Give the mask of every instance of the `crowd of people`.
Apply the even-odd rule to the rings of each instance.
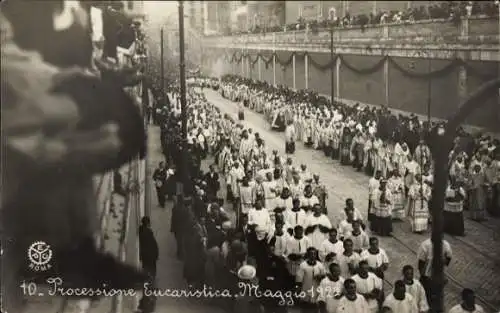
[[[327,215],[326,200],[328,195],[319,175],[310,173],[306,165],[296,166],[291,155],[281,155],[276,151],[268,151],[263,137],[227,115],[222,114],[217,107],[207,101],[203,93],[189,89],[188,142],[193,160],[191,175],[193,197],[183,201],[192,213],[189,227],[174,217],[173,230],[190,248],[183,257],[186,279],[194,286],[206,285],[216,290],[226,289],[241,293],[241,286],[252,286],[260,292],[221,302],[228,312],[259,312],[262,306],[265,312],[286,312],[292,306],[299,306],[303,312],[354,312],[358,313],[399,312],[427,312],[433,300],[431,278],[432,244],[429,238],[420,245],[416,266],[408,265],[401,269],[401,279],[395,282],[393,291],[384,295],[384,274],[390,265],[390,256],[379,244],[376,234],[385,235],[387,219],[393,216],[389,208],[385,217],[377,213],[389,205],[391,183],[372,187],[374,193],[370,205],[373,216],[367,218],[360,213],[353,199],[347,199],[339,220],[334,221]],[[242,84],[206,79],[202,85],[219,91],[227,97],[245,102],[250,108],[259,105],[236,89]],[[169,116],[161,126],[165,131],[165,139],[178,133],[178,103],[164,113]],[[462,302],[449,312],[484,311],[474,301],[474,291],[465,288]],[[452,250],[448,242],[444,241],[444,258],[447,265],[451,262]],[[205,173],[200,169],[203,158],[215,160]],[[360,169],[366,166],[361,158],[356,164]],[[176,161],[166,149],[166,160]],[[270,101],[266,99],[260,103],[266,107]],[[166,168],[175,169],[177,165],[169,164]],[[411,195],[415,186],[406,190]],[[398,214],[403,214],[406,210],[397,209]],[[157,185],[169,185],[166,180]],[[381,176],[381,169],[373,169]]]
[[[346,12],[344,16],[340,16],[335,7],[329,9],[328,16],[318,17],[318,19],[308,20],[301,18],[295,23],[284,25],[273,25],[265,27],[258,23],[251,29],[251,33],[291,31],[308,29],[313,32],[322,29],[332,27],[366,26],[371,25],[398,23],[411,23],[417,21],[436,19],[449,19],[452,21],[458,21],[462,18],[467,18],[473,16],[481,16],[498,17],[498,12],[499,8],[498,1],[443,1],[439,3],[434,3],[427,5],[421,5],[417,7],[410,7],[404,10],[387,10],[379,9],[377,13],[370,12],[369,14],[353,14]]]
[[[358,171],[364,171],[369,177],[369,220],[380,235],[389,235],[392,229],[389,217],[402,220],[409,217],[413,232],[425,232],[430,221],[429,207],[433,177],[433,139],[431,133],[426,130],[430,127],[441,127],[442,123],[430,126],[413,115],[406,117],[402,115],[396,117],[386,108],[379,109],[359,106],[350,107],[339,103],[329,105],[328,100],[313,93],[296,92],[285,88],[275,88],[266,84],[228,75],[223,80],[222,93],[231,99],[241,101],[250,108],[265,115],[272,127],[285,130],[285,136],[289,146],[302,141],[306,147],[324,151],[325,155],[337,160],[345,166],[351,166]],[[474,136],[459,128],[454,148],[450,154],[450,170],[449,185],[446,193],[445,218],[446,225],[445,231],[453,235],[464,236],[464,210],[469,210],[469,217],[474,220],[481,221],[487,218],[488,212],[491,217],[498,217],[500,213],[500,154],[498,148],[500,142],[494,137],[482,134]]]

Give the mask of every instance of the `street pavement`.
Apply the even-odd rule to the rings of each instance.
[[[462,288],[466,287],[474,289],[478,295],[478,302],[489,311],[500,308],[500,279],[499,266],[500,254],[499,235],[500,225],[498,220],[490,220],[483,225],[466,219],[466,237],[460,238],[449,236],[445,236],[452,246],[454,256],[451,264],[447,271],[448,283],[445,289],[445,302],[447,309],[460,301],[460,293]],[[332,221],[338,221],[340,213],[347,198],[354,198],[355,206],[367,217],[368,189],[368,177],[361,173],[356,172],[349,166],[342,166],[338,162],[325,157],[323,152],[304,148],[303,143],[297,143],[297,149],[293,156],[295,165],[306,164],[309,171],[320,175],[320,180],[326,184],[329,196],[327,200],[328,213]],[[416,252],[421,242],[425,240],[431,233],[421,235],[411,233],[409,223],[394,223],[393,238],[380,238],[381,247],[386,250],[390,259],[389,269],[386,273],[386,290],[390,290],[392,283],[401,277],[401,270],[404,265],[409,264],[417,268]],[[246,109],[243,124],[261,135],[268,149],[276,149],[284,155],[284,135],[271,130],[269,125],[262,115],[256,113]],[[205,90],[205,95],[209,101],[237,120],[238,106],[233,102],[223,98],[216,92],[212,90]]]

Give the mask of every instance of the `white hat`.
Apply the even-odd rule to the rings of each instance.
[[[237,274],[238,278],[242,279],[243,280],[251,280],[255,278],[256,276],[256,269],[254,266],[248,265],[244,265],[238,270]]]

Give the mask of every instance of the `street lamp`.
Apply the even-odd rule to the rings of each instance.
[[[334,104],[335,93],[334,80],[334,66],[333,62],[334,58],[334,45],[333,40],[334,42],[334,36],[333,27],[334,29],[333,22],[330,26],[330,59],[331,67],[330,71],[331,77],[331,101],[332,107]]]
[[[184,6],[183,1],[179,1],[178,11],[179,17],[179,58],[180,80],[181,113],[181,118],[182,152],[179,183],[178,190],[180,195],[186,195],[186,187],[189,180],[189,174],[187,168],[188,153],[187,148],[187,114],[186,91],[185,62],[185,49],[184,26]]]
[[[165,88],[165,77],[164,58],[164,45],[165,47],[164,40],[164,29],[165,28],[161,27],[160,34],[160,55],[161,61],[160,59],[161,73],[161,82],[162,92]],[[174,15],[175,11],[167,16],[165,20],[165,24],[169,24],[170,20]]]

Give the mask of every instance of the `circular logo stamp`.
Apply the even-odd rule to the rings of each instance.
[[[50,245],[42,241],[36,241],[29,247],[28,252],[28,258],[30,262],[29,268],[35,271],[45,271],[51,268],[50,262],[52,258],[53,254]]]

